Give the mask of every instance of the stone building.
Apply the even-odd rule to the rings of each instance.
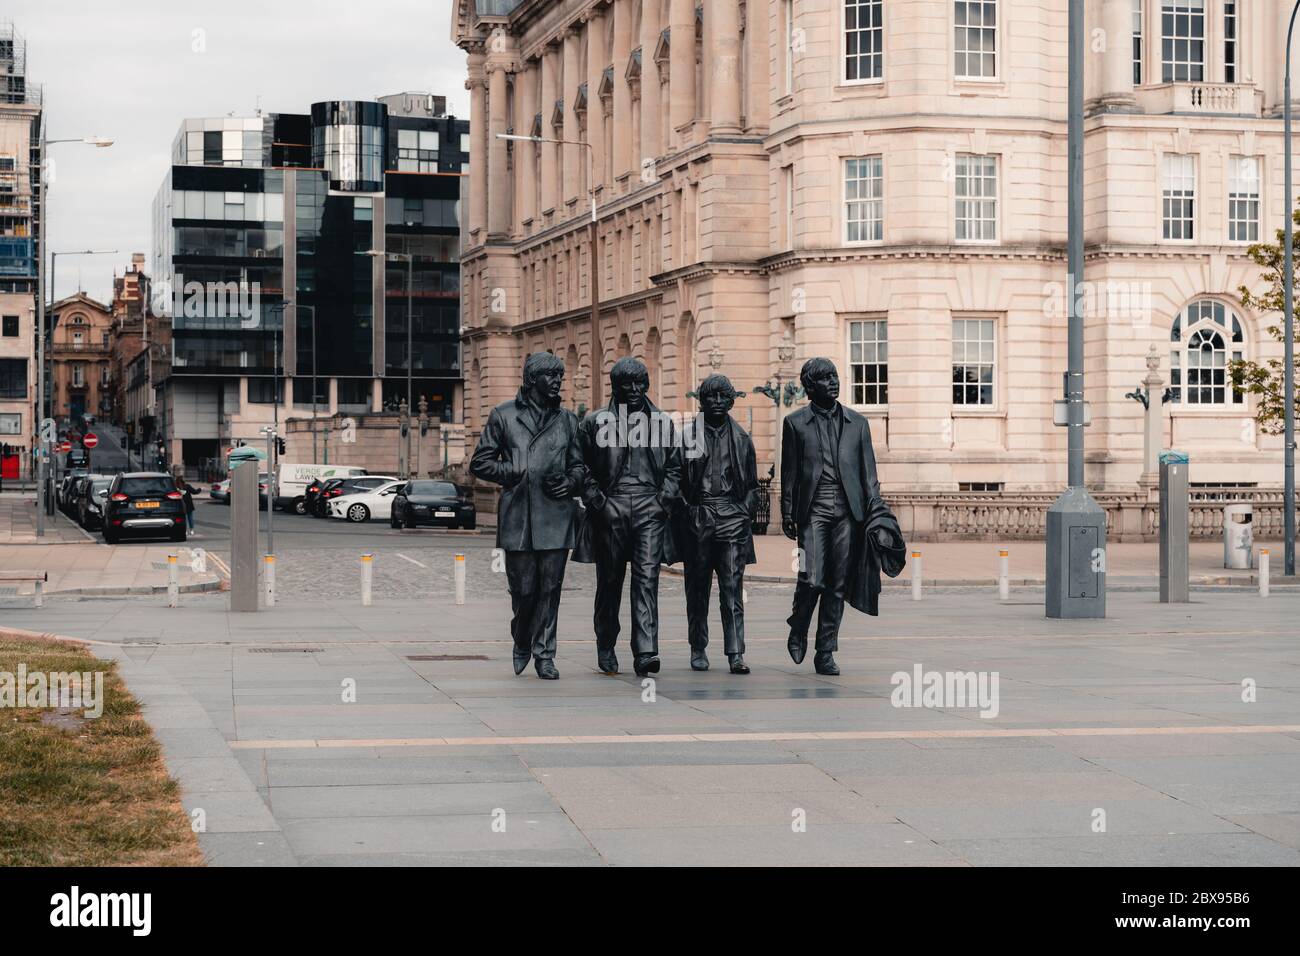
[[[53,320],[50,363],[53,414],[56,419],[81,419],[85,416],[110,418],[112,410],[111,375],[111,344],[113,317],[110,307],[79,291],[53,304],[50,309]]]
[[[805,358],[824,354],[840,365],[844,400],[870,418],[885,491],[918,535],[1038,533],[1043,510],[1066,481],[1066,433],[1051,423],[1065,368],[1067,0],[459,0],[451,31],[468,56],[472,143],[467,247],[462,258],[467,441],[474,442],[491,406],[513,394],[524,355],[545,348],[567,359],[569,400],[591,406],[607,401],[605,376],[616,358],[632,353],[650,366],[653,398],[669,410],[691,410],[686,392],[717,367],[743,390],[794,375]],[[1262,284],[1247,247],[1272,237],[1290,206],[1282,192],[1282,39],[1292,4],[1278,0],[1089,0],[1088,21],[1085,232],[1086,395],[1091,407],[1085,472],[1121,535],[1148,536],[1153,518],[1138,483],[1143,471],[1143,406],[1128,396],[1147,375],[1145,357],[1154,345],[1171,401],[1162,408],[1162,445],[1190,452],[1195,484],[1245,486],[1262,501],[1281,483],[1281,440],[1255,427],[1253,398],[1234,393],[1224,367],[1234,358],[1276,359],[1282,351],[1265,330],[1279,318],[1243,308],[1237,290]],[[775,457],[777,407],[752,392],[736,408],[741,422],[752,422],[762,472]],[[591,196],[595,194],[599,322],[591,328]],[[576,146],[499,139],[499,133],[576,141]]]

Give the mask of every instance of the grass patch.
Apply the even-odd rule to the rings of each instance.
[[[21,662],[28,672],[104,672],[104,711],[98,719],[80,719],[81,712],[53,721],[50,708],[0,708],[0,866],[36,866],[203,865],[202,856],[179,798],[179,785],[168,774],[158,744],[112,662],[98,660],[82,645],[37,638],[13,638],[0,635],[0,670],[15,675]]]

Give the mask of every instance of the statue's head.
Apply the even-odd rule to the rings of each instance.
[[[736,390],[726,375],[714,374],[706,378],[697,389],[698,402],[708,421],[715,425],[729,413],[735,403],[737,396]]]
[[[565,372],[564,362],[552,353],[543,351],[531,354],[524,363],[522,384],[525,392],[544,402],[558,404]]]
[[[631,357],[624,357],[615,362],[611,370],[610,379],[615,404],[627,406],[630,412],[641,411],[645,408],[649,384],[649,375],[646,366],[638,359]]]
[[[840,384],[836,367],[829,359],[822,357],[814,357],[805,362],[800,373],[800,381],[811,401],[822,407],[830,407],[838,398]]]

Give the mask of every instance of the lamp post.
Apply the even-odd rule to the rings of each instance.
[[[385,250],[369,249],[366,254],[373,257],[381,257],[388,261],[407,262],[407,281],[406,285],[407,315],[406,375],[407,385],[406,406],[409,411],[413,406],[413,274],[414,255],[409,253],[390,253]],[[410,436],[408,427],[406,439],[406,461],[409,470],[411,457],[410,452]],[[408,473],[405,477],[411,477]]]
[[[580,146],[587,150],[588,162],[588,184],[591,196],[591,215],[589,227],[589,249],[591,300],[590,319],[590,365],[593,376],[593,389],[600,373],[599,338],[599,316],[600,310],[598,248],[598,214],[594,160],[594,147],[588,142],[518,134],[496,133],[496,138],[508,141]],[[597,404],[593,390],[593,405]]]
[[[112,146],[114,140],[98,137],[46,139],[42,118],[39,144],[40,162],[38,168],[39,172],[38,199],[39,226],[36,231],[39,238],[37,308],[38,320],[37,338],[38,388],[38,419],[46,418],[45,383],[45,293],[44,250],[48,242],[46,185],[48,164],[46,154],[49,146],[64,143],[77,142],[101,148]],[[39,457],[38,478],[37,537],[44,537],[44,519],[47,506],[53,514],[52,490],[47,485],[47,461],[50,455],[49,443],[45,443]],[[40,422],[38,420],[32,448],[37,447]]]
[[[795,355],[794,341],[789,329],[787,328],[777,349],[778,363],[775,376],[775,387],[770,378],[766,384],[753,387],[753,393],[765,395],[774,402],[777,411],[774,446],[774,459],[773,472],[774,480],[779,482],[781,462],[781,443],[784,419],[789,406],[802,395],[802,389],[797,386],[793,379],[785,381],[785,372]]]
[[[1283,253],[1284,259],[1284,546],[1284,573],[1288,576],[1295,576],[1295,451],[1296,445],[1294,415],[1295,396],[1294,387],[1295,370],[1294,363],[1293,217],[1294,197],[1292,182],[1291,46],[1297,13],[1300,9],[1300,0],[1296,1],[1291,13],[1286,37],[1284,93],[1284,180],[1285,214]]]

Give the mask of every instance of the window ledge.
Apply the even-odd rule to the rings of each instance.
[[[1008,414],[1006,410],[995,408],[983,409],[964,406],[952,406],[951,417],[956,418],[968,417],[969,418],[1007,418]]]

